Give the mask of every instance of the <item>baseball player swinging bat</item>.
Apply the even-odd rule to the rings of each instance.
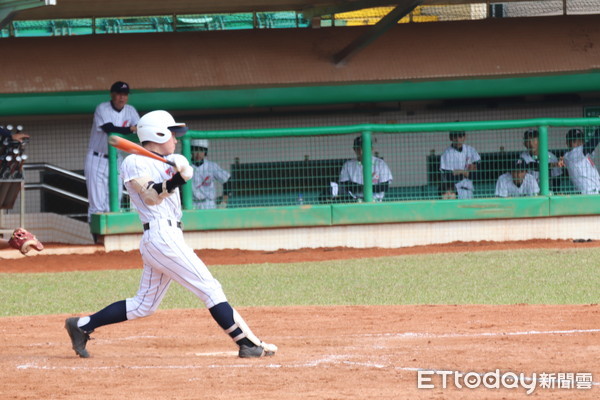
[[[135,154],[151,158],[168,164],[174,167],[176,167],[175,163],[164,158],[146,149],[140,145],[123,138],[116,136],[109,136],[109,144],[114,147],[118,149],[131,154]]]

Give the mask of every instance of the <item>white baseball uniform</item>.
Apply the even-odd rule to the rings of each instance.
[[[340,173],[339,183],[348,182],[356,183],[360,185],[364,185],[362,163],[356,159],[352,159],[345,162]],[[393,178],[391,171],[383,159],[372,156],[372,183],[375,185],[380,183],[391,182]],[[385,197],[385,192],[372,193],[375,201],[380,201]],[[363,192],[358,193],[351,193],[353,197],[361,199],[363,198]]]
[[[531,155],[529,151],[524,151],[520,154],[520,158],[524,160],[526,164],[533,163],[539,160],[539,158],[535,158]],[[550,170],[550,177],[559,177],[562,173],[562,169],[559,167],[552,167]],[[558,159],[552,152],[548,151],[548,161],[550,164],[554,164],[558,163]],[[528,171],[535,179],[539,184],[539,170],[535,169],[531,169]]]
[[[513,197],[534,196],[539,194],[540,190],[539,186],[534,176],[530,173],[526,173],[522,183],[519,187],[515,184],[511,173],[510,172],[500,175],[497,181],[495,195],[501,197]]]
[[[583,194],[596,194],[600,193],[600,175],[593,161],[594,151],[589,154],[584,154],[584,146],[582,145],[572,149],[564,155],[564,162],[569,174],[571,181],[577,190]]]
[[[452,145],[445,149],[441,156],[440,169],[442,171],[467,170],[469,166],[481,160],[480,156],[476,150],[471,146],[463,144],[460,151],[453,147]],[[455,186],[457,190],[457,197],[460,199],[469,199],[473,198],[474,190],[474,186],[472,180],[465,178],[456,183]]]
[[[88,209],[88,223],[92,213],[110,212],[109,201],[109,189],[108,178],[109,174],[108,163],[108,143],[107,134],[102,130],[101,126],[111,122],[115,127],[125,127],[136,125],[140,117],[133,106],[126,104],[122,110],[118,111],[113,108],[111,101],[100,103],[96,108],[91,131],[89,144],[84,167],[89,204]]]
[[[215,181],[223,184],[228,181],[230,177],[230,173],[220,167],[217,163],[204,159],[200,165],[193,163],[194,174],[192,179],[193,191],[193,200],[195,208],[200,209],[212,209],[216,208],[217,189],[216,188]]]
[[[204,302],[208,309],[227,300],[219,282],[214,278],[204,263],[185,242],[182,230],[178,226],[182,213],[179,188],[175,189],[172,194],[159,204],[151,206],[144,203],[140,194],[129,187],[131,179],[146,177],[156,183],[170,179],[176,172],[173,167],[159,161],[136,155],[128,155],[122,164],[121,169],[122,176],[142,223],[146,224],[140,245],[140,250],[144,265],[143,274],[137,296],[126,299],[127,319],[129,320],[151,315],[160,304],[172,280],[176,281],[192,292]],[[173,155],[168,155],[166,159],[173,161]]]

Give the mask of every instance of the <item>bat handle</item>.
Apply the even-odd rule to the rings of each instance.
[[[166,159],[164,159],[164,162],[171,166],[176,168],[178,166],[175,163]]]

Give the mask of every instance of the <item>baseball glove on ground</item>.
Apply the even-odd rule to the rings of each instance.
[[[43,245],[33,234],[22,228],[16,228],[8,242],[10,246],[18,250],[23,254],[25,254],[33,248],[38,251],[43,250]]]

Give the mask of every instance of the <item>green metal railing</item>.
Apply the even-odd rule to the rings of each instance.
[[[286,137],[361,134],[362,138],[362,155],[364,186],[364,202],[373,203],[371,168],[372,152],[372,132],[391,133],[446,132],[460,130],[464,131],[512,129],[537,127],[539,132],[539,150],[540,196],[550,196],[550,191],[548,165],[548,127],[587,127],[600,125],[600,118],[539,118],[532,119],[493,121],[461,122],[405,124],[366,124],[342,126],[337,126],[294,128],[236,130],[214,131],[190,131],[181,139],[182,145],[182,153],[186,158],[191,159],[191,152],[190,139],[277,138]],[[110,190],[110,206],[111,212],[120,212],[118,188],[117,150],[109,146]],[[182,189],[183,203],[183,208],[189,210],[193,209],[191,187],[185,184]]]

